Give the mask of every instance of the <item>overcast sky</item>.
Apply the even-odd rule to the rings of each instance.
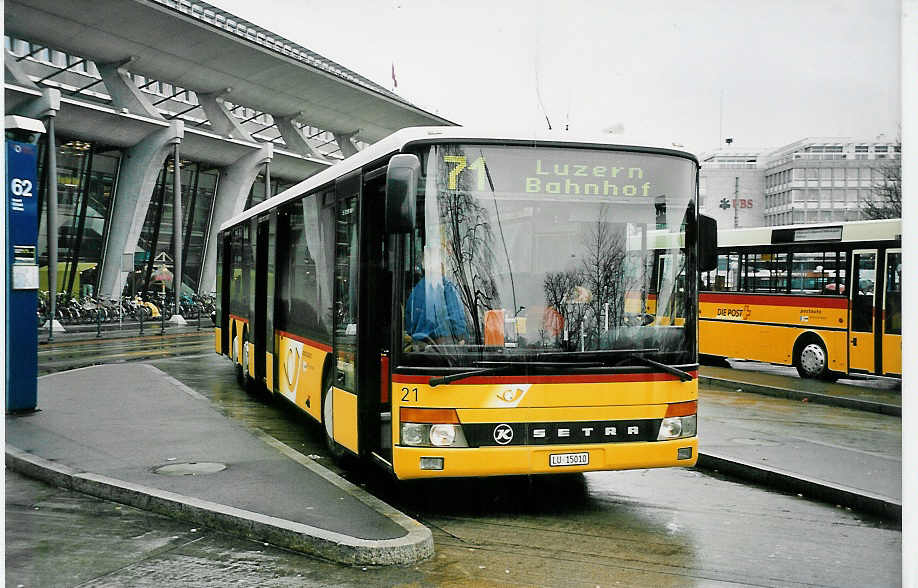
[[[573,133],[597,134],[623,125],[625,132],[677,143],[697,152],[715,149],[726,136],[735,138],[734,147],[776,147],[807,136],[897,137],[900,123],[900,12],[898,0],[732,0],[728,1],[522,0],[503,1],[363,0],[210,0],[213,4],[295,42],[392,89],[391,67],[394,62],[399,96],[459,124],[523,128],[547,127],[545,114],[554,128],[568,126]]]

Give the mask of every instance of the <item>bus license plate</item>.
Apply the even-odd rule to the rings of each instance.
[[[550,454],[550,467],[564,466],[587,465],[589,464],[589,452],[583,452],[581,453]]]

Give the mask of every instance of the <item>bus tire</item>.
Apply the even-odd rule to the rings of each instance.
[[[825,347],[818,338],[812,336],[802,340],[797,345],[794,359],[794,363],[800,377],[808,379],[829,379],[831,373],[828,367],[828,355]]]
[[[732,366],[725,357],[703,354],[699,354],[699,364],[716,367],[722,367],[729,368]]]
[[[333,404],[332,397],[333,393],[332,382],[333,368],[328,364],[323,372],[322,387],[322,424],[325,435],[326,446],[335,463],[344,464],[350,456],[349,452],[341,445],[334,440],[333,435]]]

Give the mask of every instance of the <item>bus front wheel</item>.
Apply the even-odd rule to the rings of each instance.
[[[833,381],[838,378],[829,370],[828,363],[828,355],[824,346],[819,341],[811,340],[800,345],[795,362],[798,373],[802,378],[813,379],[819,379]]]

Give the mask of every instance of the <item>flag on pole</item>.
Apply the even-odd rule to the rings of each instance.
[[[391,74],[394,87],[395,88],[397,88],[397,81],[395,71],[394,62],[392,62]]]

